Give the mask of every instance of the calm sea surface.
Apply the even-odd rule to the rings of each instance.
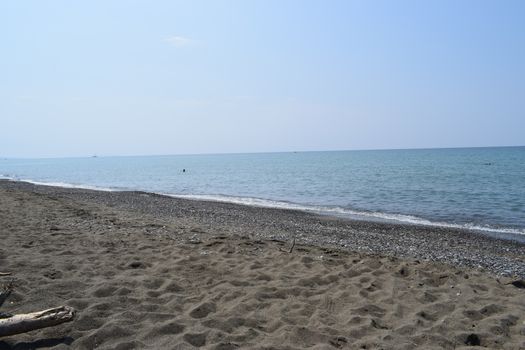
[[[217,200],[256,205],[299,209],[362,218],[454,227],[459,227],[520,236],[525,235],[525,147],[504,147],[498,148],[354,151],[247,154],[76,158],[60,159],[0,159],[0,175],[5,178],[72,187],[98,188],[109,190],[135,189],[194,198]]]

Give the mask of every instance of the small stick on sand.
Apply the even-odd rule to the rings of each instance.
[[[61,306],[59,307],[37,312],[26,314],[15,315],[8,318],[0,319],[0,337],[13,335],[28,332],[34,330],[58,325],[73,320],[75,316],[75,309],[65,306]]]
[[[289,251],[289,253],[292,253],[295,246],[296,240],[294,236],[292,245]]]
[[[5,276],[10,276],[11,274],[11,272],[0,272],[0,277]]]

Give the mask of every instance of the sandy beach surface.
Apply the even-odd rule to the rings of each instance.
[[[36,311],[61,305],[73,306],[78,312],[74,321],[55,327],[0,339],[0,349],[306,349],[468,349],[478,347],[492,349],[525,349],[525,290],[511,283],[525,278],[525,243],[498,239],[466,231],[427,227],[355,221],[300,212],[180,199],[139,192],[107,192],[39,186],[0,179],[0,272],[12,274],[0,277],[0,286],[12,282],[15,289],[0,311],[15,314]]]

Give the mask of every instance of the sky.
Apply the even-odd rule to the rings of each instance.
[[[261,152],[364,149],[500,146],[525,145],[525,1],[429,1],[323,1],[244,1],[106,1],[0,1],[0,157],[59,157],[82,156]]]

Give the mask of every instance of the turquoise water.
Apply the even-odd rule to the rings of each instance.
[[[493,232],[503,232],[520,235],[525,234],[525,146],[494,148],[348,151],[251,154],[197,155],[49,159],[12,159],[0,160],[0,175],[6,178],[73,187],[100,188],[110,190],[134,189],[194,198],[209,199],[256,205],[301,209],[354,217],[398,221],[441,226],[462,227]]]

